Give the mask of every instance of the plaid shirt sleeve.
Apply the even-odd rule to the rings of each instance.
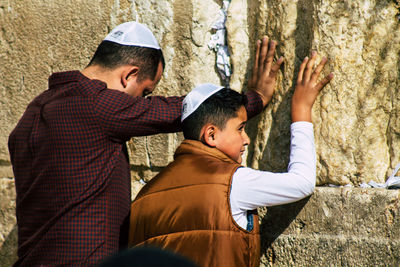
[[[135,136],[142,136],[163,133],[177,132],[181,130],[180,122],[181,112],[181,104],[184,97],[166,97],[156,96],[144,98],[145,97],[133,97],[117,90],[104,90],[98,95],[94,105],[94,109],[98,119],[101,128],[107,134],[118,139],[125,141]]]
[[[259,94],[254,91],[250,90],[245,93],[247,97],[248,102],[247,103],[246,108],[248,119],[250,119],[255,116],[262,112],[263,108],[263,105],[262,100]]]
[[[168,133],[181,131],[181,126],[180,122],[181,114],[181,104],[184,96],[178,97],[166,97],[156,96],[144,98],[142,97],[132,97],[122,92],[115,90],[103,90],[97,97],[94,105],[94,109],[101,127],[107,134],[115,138],[125,141],[135,136],[142,136],[163,133]],[[262,101],[259,95],[253,91],[248,91],[246,94],[248,101],[246,108],[249,118],[253,117],[261,112],[263,108]]]

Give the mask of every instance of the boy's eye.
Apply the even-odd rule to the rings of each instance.
[[[241,132],[243,132],[245,128],[246,124],[247,123],[243,123],[239,126],[238,130]]]

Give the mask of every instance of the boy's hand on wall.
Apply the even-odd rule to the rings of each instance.
[[[314,71],[313,70],[314,65],[316,60],[317,53],[314,51],[311,56],[311,60],[307,57],[305,58],[300,66],[296,86],[292,100],[292,122],[301,121],[307,121],[311,122],[311,110],[316,98],[320,91],[324,87],[328,84],[333,77],[332,72],[319,82],[318,81],[319,76],[321,72],[327,61],[328,60],[324,57]]]
[[[262,40],[257,40],[257,46],[256,55],[253,67],[252,76],[248,83],[249,90],[253,90],[261,96],[263,103],[264,107],[269,103],[271,99],[275,89],[276,76],[281,65],[283,61],[283,57],[281,57],[273,64],[274,53],[275,55],[276,41],[270,41],[266,35]]]

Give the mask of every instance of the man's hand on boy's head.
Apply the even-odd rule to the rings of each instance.
[[[311,60],[307,57],[305,58],[300,66],[298,76],[294,93],[292,100],[292,122],[301,121],[307,121],[311,122],[311,113],[312,107],[321,89],[327,85],[333,77],[333,74],[331,73],[318,82],[318,79],[321,72],[327,61],[328,60],[324,57],[314,71],[313,70],[316,59],[317,53],[314,51],[311,56]]]
[[[273,62],[276,46],[276,41],[270,41],[266,35],[262,40],[263,41],[257,40],[257,47],[255,59],[253,67],[252,76],[248,83],[249,89],[253,90],[258,93],[261,97],[263,102],[264,107],[269,103],[271,99],[275,89],[276,76],[280,67],[283,62],[283,57],[280,57],[274,64]]]

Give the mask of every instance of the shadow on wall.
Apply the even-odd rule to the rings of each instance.
[[[272,114],[272,123],[270,127],[270,132],[261,157],[258,165],[260,169],[275,172],[283,172],[287,171],[287,167],[290,151],[290,147],[291,101],[296,83],[298,70],[303,58],[311,54],[312,45],[314,24],[313,17],[315,11],[313,3],[306,0],[299,0],[297,4],[297,12],[298,16],[296,20],[296,30],[294,34],[296,46],[295,51],[294,74],[292,80],[292,88],[283,88],[283,92],[275,92],[281,94],[281,102],[277,104],[277,108],[273,108]],[[252,165],[253,157],[256,143],[255,141],[261,120],[261,116],[258,116],[248,123],[247,131],[251,140],[247,162],[248,166]],[[280,40],[280,36],[273,36],[274,39]],[[268,20],[267,27],[263,32],[268,32]],[[269,29],[273,32],[280,33],[273,29]],[[279,48],[277,51],[278,55],[281,55]],[[284,63],[280,68],[286,68]],[[290,77],[283,77],[284,80]]]
[[[314,13],[314,7],[313,3],[307,0],[299,0],[297,4],[297,12],[298,16],[296,20],[296,30],[294,34],[295,40],[295,54],[294,71],[291,88],[283,88],[281,99],[282,99],[278,106],[272,114],[272,123],[270,132],[263,154],[261,161],[259,165],[261,168],[275,172],[286,172],[289,158],[290,150],[291,101],[296,83],[298,70],[303,59],[311,53],[312,45],[312,41],[314,37],[313,31],[314,27],[314,21],[312,20]],[[289,77],[283,77],[283,79],[289,79]]]
[[[249,33],[249,39],[248,48],[250,52],[249,57],[246,63],[247,67],[245,76],[246,78],[242,88],[247,88],[248,82],[252,74],[252,67],[254,63],[256,43],[257,39],[261,38],[262,34],[261,32],[266,30],[261,29],[261,27],[257,27],[257,20],[260,21],[259,12],[253,12],[259,8],[260,3],[256,1],[251,0],[247,0],[247,13],[250,14],[255,13],[255,16],[247,16],[247,25],[249,25],[247,30]],[[258,130],[258,126],[264,113],[264,112],[255,117],[248,121],[246,125],[246,131],[251,141],[248,147],[248,152],[246,165],[251,167],[255,148],[255,141],[257,136]],[[255,27],[250,27],[250,25],[256,25]],[[235,66],[232,66],[234,72]]]
[[[400,82],[400,58],[399,56],[398,63],[398,79]],[[399,91],[399,88],[397,88],[397,92],[396,93],[400,92]]]
[[[262,169],[277,172],[287,171],[290,143],[290,125],[291,121],[290,106],[293,93],[297,78],[297,73],[295,73],[292,79],[292,88],[287,88],[283,93],[281,102],[275,112],[271,113],[273,118],[270,133],[261,159],[259,165]],[[297,202],[268,208],[266,214],[262,219],[260,227],[261,235],[261,255],[265,255],[268,261],[273,264],[275,260],[275,254],[272,245],[277,238],[287,229],[310,199],[310,196]],[[306,0],[299,0],[297,7],[298,16],[296,21],[295,42],[296,42],[294,70],[297,72],[300,65],[303,59],[311,53],[314,27],[312,18],[314,12],[314,8],[313,4]],[[260,115],[249,125],[252,141],[256,138],[257,127],[260,122]],[[251,145],[249,153],[248,165],[253,157],[255,147]],[[285,149],[283,152],[280,146],[285,143]],[[278,143],[276,139],[283,139]],[[279,40],[278,36],[274,38]],[[283,77],[284,80],[289,77]],[[276,162],[267,162],[272,160]],[[285,64],[281,67],[285,68]]]
[[[13,264],[17,259],[17,226],[15,225],[12,230],[8,235],[5,240],[3,244],[0,248],[0,266],[9,267],[7,266],[12,266]]]
[[[275,254],[272,245],[275,241],[295,219],[300,212],[307,203],[311,197],[306,197],[308,198],[293,203],[277,206],[267,208],[267,213],[262,219],[260,227],[261,237],[261,255],[265,255],[268,261],[273,264],[275,261]]]

